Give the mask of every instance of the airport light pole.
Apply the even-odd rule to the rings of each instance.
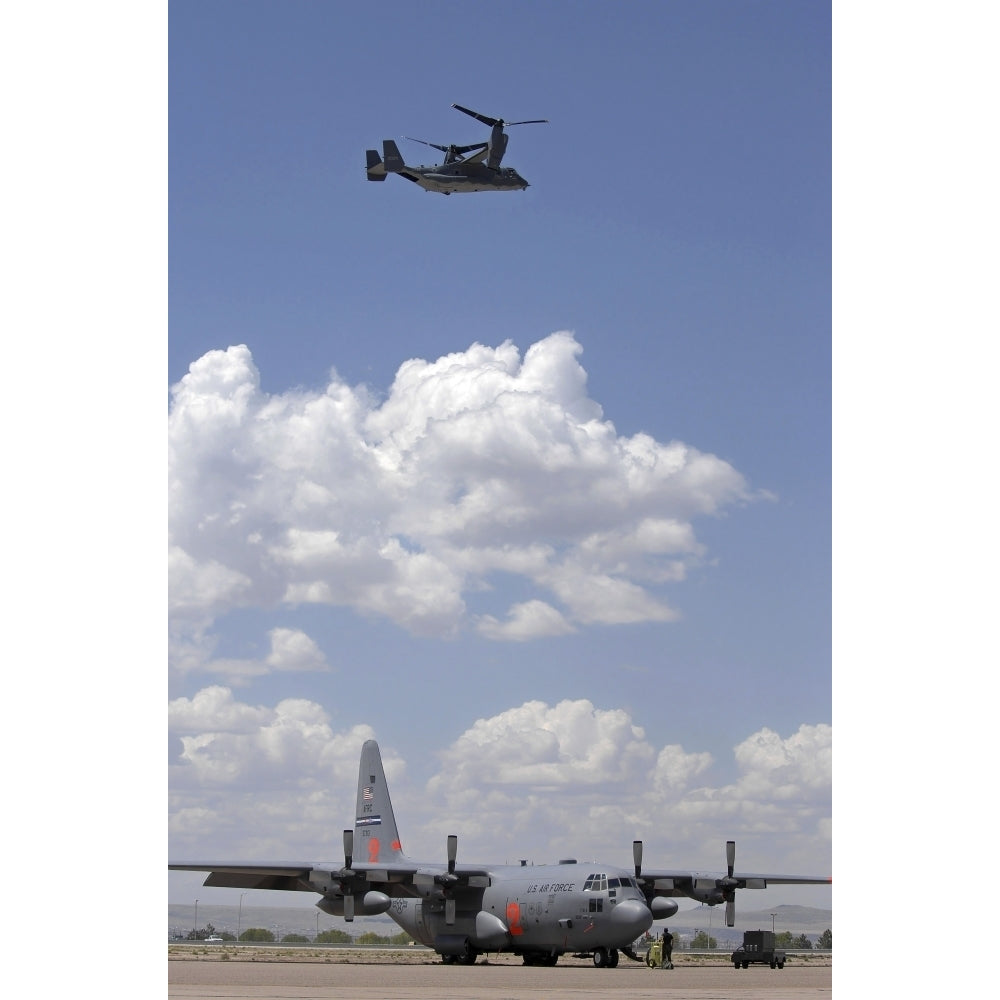
[[[198,899],[195,900],[194,921],[195,925],[194,929],[195,935],[195,940],[198,940],[198,919],[197,915],[198,905]]]
[[[241,928],[241,917],[242,905],[243,897],[248,893],[244,892],[240,894],[238,913],[238,921],[237,944],[240,940]]]
[[[770,915],[772,919],[772,935],[775,931],[775,921],[776,913],[772,912]]]

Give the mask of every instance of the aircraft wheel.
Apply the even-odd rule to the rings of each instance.
[[[600,968],[608,967],[609,961],[609,957],[608,950],[602,947],[600,947],[593,952],[593,963],[595,967]]]
[[[782,961],[780,962],[778,962],[777,965],[779,969],[783,969],[784,965],[784,962]]]
[[[774,961],[770,962],[770,967],[773,971],[776,967],[776,964],[778,964]]]
[[[610,949],[608,957],[608,967],[613,968],[617,967],[619,962],[619,954],[617,949]]]

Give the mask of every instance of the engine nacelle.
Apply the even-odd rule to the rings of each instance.
[[[509,138],[507,134],[503,133],[501,128],[494,127],[492,132],[490,141],[487,165],[494,170],[498,168],[506,150]]]
[[[678,910],[678,903],[673,899],[662,897],[654,897],[651,901],[649,905],[650,910],[655,920],[665,919],[674,916]]]
[[[717,905],[726,901],[722,892],[717,886],[707,884],[699,885],[696,883],[688,893],[690,897],[700,902],[710,905]]]
[[[371,890],[361,894],[355,894],[354,899],[354,914],[360,916],[373,916],[387,912],[391,905],[391,899],[385,893],[375,890]],[[314,904],[324,912],[330,915],[344,917],[344,896],[335,896],[333,897],[325,897]]]

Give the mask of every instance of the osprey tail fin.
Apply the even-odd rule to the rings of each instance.
[[[362,747],[358,781],[354,848],[357,860],[371,863],[401,861],[405,858],[394,817],[378,744],[373,740],[368,740]]]
[[[386,177],[386,173],[384,165],[376,150],[366,150],[367,170],[367,179],[370,181],[384,181]]]
[[[391,140],[383,140],[383,147],[384,167],[387,172],[399,172],[404,168],[405,164],[402,156],[399,151],[395,141]]]

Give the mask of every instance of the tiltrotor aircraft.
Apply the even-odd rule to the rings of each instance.
[[[733,927],[735,890],[739,888],[764,888],[769,884],[828,884],[831,877],[734,873],[735,843],[727,842],[727,874],[642,868],[642,841],[633,841],[634,870],[567,859],[551,865],[474,865],[457,863],[457,836],[447,836],[447,863],[413,861],[403,853],[377,742],[365,741],[361,751],[354,830],[344,830],[344,862],[196,862],[168,864],[172,870],[209,871],[204,886],[309,891],[322,895],[316,907],[351,922],[355,916],[387,914],[414,939],[435,950],[445,963],[473,964],[480,953],[506,951],[522,957],[525,964],[554,966],[561,954],[590,955],[596,967],[616,967],[620,953],[639,961],[632,944],[657,920],[674,916],[679,906],[672,897],[684,896],[712,905],[725,902],[727,924]],[[359,845],[361,858],[353,856]]]
[[[368,180],[382,182],[389,173],[395,173],[417,184],[426,190],[441,193],[516,190],[524,190],[530,185],[513,167],[500,167],[508,142],[508,136],[503,130],[505,126],[548,122],[544,120],[508,122],[483,115],[453,103],[455,108],[491,127],[491,135],[489,141],[467,145],[440,145],[419,139],[410,139],[445,152],[444,163],[431,166],[411,166],[405,164],[394,140],[383,140],[383,158],[374,150],[366,150]]]

